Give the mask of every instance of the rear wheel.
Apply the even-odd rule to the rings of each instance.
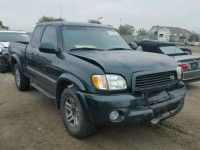
[[[15,64],[14,68],[14,72],[15,82],[18,89],[19,90],[21,91],[25,91],[29,89],[30,85],[30,79],[23,75],[17,64]]]
[[[68,88],[64,90],[61,97],[61,109],[64,122],[65,125],[69,133],[76,138],[82,138],[86,137],[94,132],[96,128],[95,124],[92,124],[86,116],[82,106],[78,98],[75,93],[76,91],[78,91],[73,88]]]

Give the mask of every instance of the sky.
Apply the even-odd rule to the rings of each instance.
[[[32,32],[39,18],[43,16],[60,17],[60,4],[61,2],[62,16],[66,21],[77,22],[86,22],[90,19],[97,19],[98,17],[102,17],[101,22],[106,25],[111,25],[117,28],[120,24],[120,19],[122,20],[122,24],[128,24],[134,26],[137,31],[140,28],[144,28],[148,30],[155,25],[179,27],[183,28],[200,33],[200,23],[199,19],[200,13],[200,0],[0,0],[0,20],[5,24],[3,25],[8,26],[13,30],[23,30],[27,32]]]

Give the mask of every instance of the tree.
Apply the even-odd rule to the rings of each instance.
[[[133,35],[135,31],[134,27],[130,25],[126,24],[124,25],[120,25],[117,31],[122,35]]]
[[[8,30],[10,28],[8,26],[4,26],[1,20],[0,23],[0,29],[4,29]]]
[[[47,22],[51,22],[60,21],[64,21],[64,19],[60,18],[48,17],[49,16],[44,16],[40,18],[39,17],[38,23]]]
[[[87,21],[89,22],[88,23],[101,24],[103,24],[101,22],[97,20],[92,19]]]
[[[138,35],[147,35],[148,33],[146,29],[142,28],[140,28],[137,32]]]

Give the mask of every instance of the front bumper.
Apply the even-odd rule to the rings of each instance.
[[[81,102],[84,103],[84,108],[90,120],[95,123],[102,124],[108,124],[112,123],[116,124],[127,123],[138,123],[146,121],[152,121],[152,123],[155,123],[175,115],[182,110],[184,103],[184,99],[186,91],[186,88],[184,84],[180,82],[175,90],[167,91],[163,91],[155,94],[147,98],[140,96],[135,96],[131,94],[102,95],[89,94],[78,92],[77,95]],[[115,110],[119,112],[120,116],[116,121],[110,121],[109,117],[110,113]],[[170,112],[168,116],[161,116],[168,112]],[[166,99],[166,92],[170,98]],[[148,101],[148,106],[147,104]]]
[[[188,71],[183,72],[183,81],[186,82],[192,82],[200,80],[200,69],[196,70]]]

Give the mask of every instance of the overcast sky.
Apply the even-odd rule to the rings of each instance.
[[[200,0],[59,0],[0,0],[0,20],[3,21],[4,25],[8,26],[12,29],[19,30],[32,31],[38,19],[44,15],[49,16],[56,17],[60,17],[59,1],[62,5],[62,15],[67,21],[80,22],[86,22],[90,19],[96,19],[99,17],[103,17],[102,22],[104,24],[108,24],[117,27],[120,25],[120,17],[123,24],[128,24],[132,25],[137,29],[141,28],[145,28],[149,30],[153,25],[173,26],[185,28],[200,33],[200,23],[199,19],[200,13]]]

